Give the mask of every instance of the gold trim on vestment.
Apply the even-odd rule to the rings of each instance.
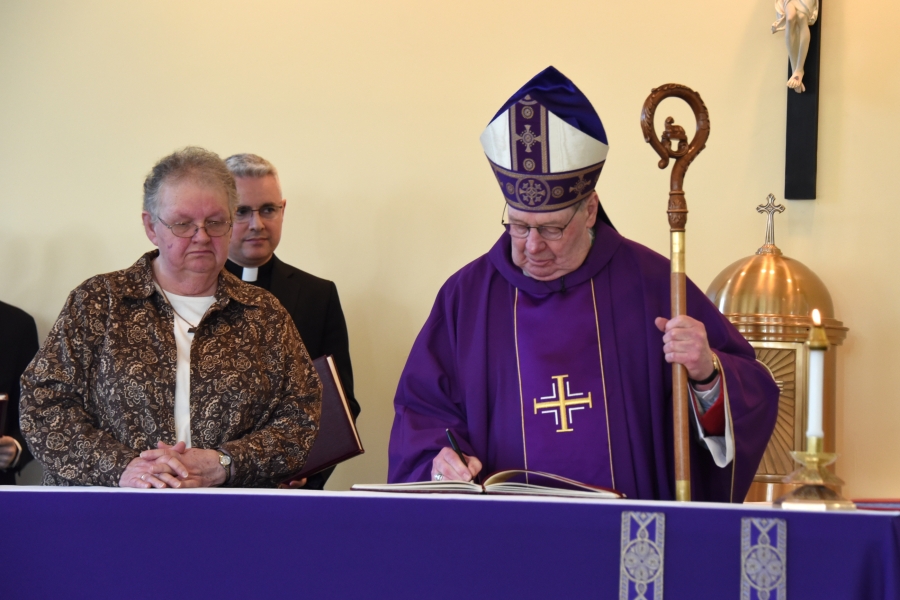
[[[591,277],[592,306],[594,311],[598,345],[601,378],[604,400],[604,410],[607,428],[607,439],[610,461],[611,487],[615,489],[615,480],[612,455],[610,426],[608,412],[608,400],[605,382],[605,373],[603,364],[602,347],[600,337],[599,318],[593,280]],[[521,377],[521,372],[518,343],[517,310],[519,291],[517,287],[514,304],[514,334],[516,354],[518,380],[520,396],[520,410],[523,440],[523,453],[525,465],[527,471],[527,448],[524,418],[524,394]]]
[[[737,454],[737,441],[734,432],[733,418],[731,417],[730,402],[728,394],[727,385],[724,369],[717,355],[713,352],[713,360],[715,368],[719,371],[721,379],[722,391],[724,399],[727,418],[726,420],[730,430],[733,447],[733,455],[731,463],[732,468],[730,494],[730,502],[734,501],[733,497],[734,489],[735,469]]]
[[[524,413],[524,407],[523,392],[521,380],[521,372],[519,355],[518,342],[517,315],[517,308],[519,291],[516,287],[516,294],[514,304],[514,333],[518,379],[520,395],[520,410],[523,441],[523,447],[524,469],[528,471],[527,458],[527,447],[525,434]],[[526,485],[528,482],[528,475],[526,472]]]
[[[605,383],[605,372],[603,363],[602,346],[600,332],[599,320],[593,277],[590,281],[591,285],[592,297],[595,318],[601,375],[601,379],[603,387],[604,401],[604,407],[607,429],[608,447],[610,460],[611,480],[611,488],[616,489],[612,455],[610,423],[609,420],[607,395]]]

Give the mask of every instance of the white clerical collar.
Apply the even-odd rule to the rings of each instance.
[[[257,281],[259,268],[257,267],[244,267],[242,274],[242,280],[246,282],[253,282]]]

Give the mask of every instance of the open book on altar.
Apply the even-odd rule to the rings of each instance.
[[[354,484],[351,489],[358,491],[431,493],[455,493],[529,495],[609,499],[624,498],[624,494],[615,490],[591,485],[556,475],[543,472],[522,470],[508,470],[492,474],[481,484],[474,482],[452,481],[447,480],[388,484]]]

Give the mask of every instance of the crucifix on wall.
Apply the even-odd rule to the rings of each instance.
[[[772,33],[783,31],[789,56],[785,167],[785,199],[801,200],[816,199],[817,152],[821,11],[821,0],[775,0],[776,20],[772,25]]]

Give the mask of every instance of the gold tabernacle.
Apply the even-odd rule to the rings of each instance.
[[[801,482],[784,483],[784,478],[796,468],[791,453],[807,451],[806,444],[809,347],[806,343],[810,330],[810,311],[819,308],[830,349],[825,354],[823,423],[825,452],[835,452],[835,412],[837,347],[845,340],[848,329],[836,318],[830,293],[816,274],[800,262],[783,255],[774,240],[774,214],[784,210],[770,194],[765,205],[757,207],[758,212],[767,214],[766,242],[755,254],[737,261],[723,270],[708,287],[707,295],[753,346],[758,359],[771,371],[780,389],[779,413],[775,429],[746,500],[770,502],[801,486]],[[824,484],[839,493],[839,484],[829,480]]]

